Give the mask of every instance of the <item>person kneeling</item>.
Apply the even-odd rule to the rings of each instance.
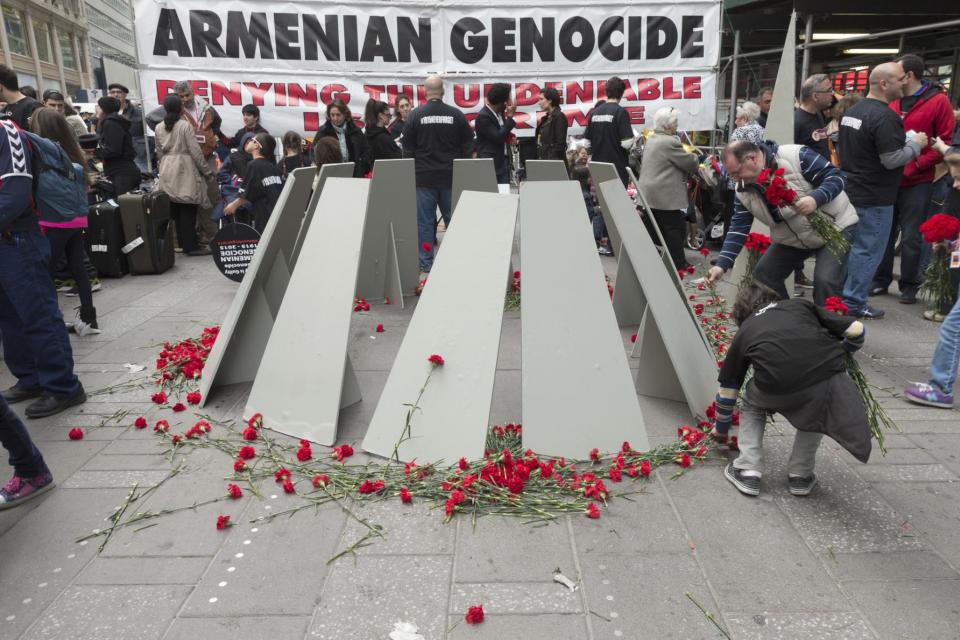
[[[720,371],[714,435],[722,437],[728,433],[734,408],[749,367],[753,366],[753,374],[742,395],[738,442],[741,454],[725,468],[724,475],[741,493],[751,496],[759,495],[762,472],[764,429],[770,416],[781,413],[798,431],[788,463],[788,487],[791,494],[801,496],[809,495],[818,481],[814,472],[816,452],[824,435],[829,435],[861,462],[867,462],[871,449],[871,434],[864,406],[856,386],[846,371],[846,356],[862,347],[865,329],[861,322],[825,310],[802,298],[784,300],[774,291],[757,282],[741,290],[734,305],[733,316],[739,328]]]

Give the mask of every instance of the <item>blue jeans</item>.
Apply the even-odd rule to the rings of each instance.
[[[780,297],[785,299],[789,298],[784,281],[793,274],[797,268],[802,269],[805,260],[812,256],[815,257],[814,278],[814,303],[822,306],[827,298],[841,294],[847,273],[847,256],[839,258],[825,245],[817,250],[797,248],[778,243],[771,245],[755,267],[754,276],[758,281],[775,290]],[[843,229],[842,234],[851,243],[857,232],[856,224]]]
[[[449,226],[451,219],[451,209],[452,187],[422,187],[418,186],[416,190],[418,223],[419,259],[419,265],[422,272],[429,272],[432,266],[435,251],[437,223],[436,212],[439,207],[445,225]],[[424,244],[429,244],[432,249],[428,252],[424,250]]]
[[[947,199],[952,189],[953,179],[949,173],[939,180],[933,183],[929,206],[926,217],[926,219],[937,213],[943,213],[948,212],[945,208]],[[921,255],[921,259],[919,269],[922,281],[932,257],[932,252],[930,243],[922,242]],[[955,213],[952,215],[959,215]]]
[[[38,231],[14,232],[7,237],[0,238],[0,333],[3,337],[4,355],[8,368],[18,379],[18,386],[27,389],[41,388],[46,393],[57,395],[73,395],[81,391],[82,387],[73,372],[72,350],[49,272],[50,247],[46,238]]]
[[[954,303],[953,307],[941,325],[938,342],[930,366],[931,379],[929,383],[944,393],[953,396],[953,389],[956,381],[960,359],[960,301]]]
[[[12,411],[6,401],[0,396],[0,444],[9,452],[9,464],[14,470],[14,475],[26,478],[32,478],[49,471],[40,452],[32,440],[25,426],[18,416]]]
[[[918,227],[927,219],[933,190],[933,183],[924,183],[900,188],[894,210],[894,215],[884,256],[873,278],[873,286],[887,288],[892,283],[893,277],[894,251],[897,237],[902,231],[900,277],[900,291],[910,290],[917,291],[922,281],[921,263],[924,243]]]
[[[886,206],[856,206],[859,221],[849,254],[847,265],[847,275],[843,290],[844,301],[851,312],[860,312],[866,307],[871,283],[881,260],[889,237],[893,213],[893,205]]]

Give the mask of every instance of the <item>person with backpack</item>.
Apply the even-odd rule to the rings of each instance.
[[[5,403],[15,403],[37,398],[24,411],[29,419],[49,416],[86,401],[84,389],[74,372],[72,349],[49,272],[50,245],[41,233],[34,207],[36,160],[38,154],[26,133],[9,119],[0,119],[0,223],[0,333],[3,337],[4,359],[9,370],[17,379],[17,383],[2,393]],[[24,469],[41,472],[42,459],[23,437],[9,417],[0,417],[0,443],[11,452],[12,465],[18,475]]]
[[[117,196],[139,189],[141,180],[140,170],[135,163],[136,153],[134,149],[131,133],[131,122],[120,114],[120,102],[112,97],[103,97],[97,102],[100,115],[98,128],[100,137],[97,155],[103,162],[103,172],[112,181]]]
[[[31,116],[31,132],[43,138],[37,145],[41,151],[41,182],[37,197],[40,214],[40,227],[50,244],[50,270],[65,257],[70,272],[75,282],[81,305],[78,314],[78,320],[70,325],[71,329],[80,336],[100,333],[93,301],[91,285],[85,264],[83,231],[87,226],[87,206],[86,187],[94,176],[85,172],[86,160],[65,117],[52,107],[41,107]],[[52,204],[46,212],[43,201],[55,194],[60,195],[59,201]],[[54,147],[44,154],[43,149],[48,146]]]
[[[274,160],[275,139],[267,133],[259,133],[246,144],[250,147],[253,159],[247,166],[239,197],[224,208],[224,215],[234,215],[240,207],[250,204],[254,219],[254,228],[262,234],[282,191],[283,182]]]

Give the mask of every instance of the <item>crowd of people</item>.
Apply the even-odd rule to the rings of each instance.
[[[723,368],[716,406],[720,432],[739,398],[750,425],[740,433],[741,456],[725,473],[744,494],[759,492],[764,417],[802,398],[847,387],[838,355],[859,348],[865,333],[863,319],[882,319],[883,311],[869,304],[869,297],[886,294],[893,280],[893,248],[900,237],[899,302],[915,304],[930,252],[918,228],[934,210],[960,216],[960,134],[955,132],[956,116],[941,86],[925,78],[923,60],[910,54],[872,69],[867,95],[835,96],[829,76],[820,73],[803,80],[796,103],[793,144],[779,144],[764,135],[773,89],[761,89],[756,100],[736,106],[736,126],[717,161],[680,139],[680,111],[667,105],[653,113],[652,130],[638,134],[621,102],[627,85],[617,76],[604,83],[605,97],[592,108],[582,136],[570,137],[559,91],[544,87],[538,98],[539,116],[535,131],[536,157],[565,162],[571,178],[579,182],[599,253],[613,255],[588,167],[591,162],[612,163],[624,185],[643,193],[641,213],[660,230],[664,247],[678,270],[687,268],[685,248],[692,207],[688,183],[710,165],[728,190],[729,228],[707,278],[715,282],[732,268],[755,219],[768,225],[772,244],[755,267],[755,285],[741,292],[736,314],[742,329]],[[451,223],[453,160],[460,158],[491,158],[498,183],[510,182],[517,121],[508,83],[488,85],[482,109],[472,119],[444,100],[444,81],[438,76],[427,77],[420,106],[401,94],[393,105],[371,98],[360,119],[338,98],[326,104],[326,119],[310,142],[294,130],[277,137],[263,125],[259,106],[242,107],[242,125],[232,136],[222,132],[223,118],[185,82],[177,82],[160,107],[145,114],[127,98],[127,88],[115,83],[98,103],[95,117],[84,121],[60,92],[47,90],[39,101],[18,85],[15,72],[0,65],[0,328],[7,365],[17,381],[0,400],[0,441],[10,453],[16,477],[0,490],[0,509],[43,491],[52,481],[43,459],[9,405],[32,399],[24,414],[29,418],[48,416],[85,401],[85,391],[74,373],[68,329],[82,336],[99,331],[83,242],[85,215],[44,216],[36,191],[43,140],[54,142],[87,186],[113,198],[148,186],[167,194],[179,249],[188,257],[210,255],[209,242],[224,220],[241,221],[263,231],[287,177],[298,168],[351,161],[354,177],[370,177],[378,160],[414,158],[421,272],[430,273],[436,249],[438,222]],[[952,407],[960,348],[960,312],[955,295],[949,303],[923,316],[943,323],[931,381],[907,389],[908,399],[933,406]],[[806,376],[775,366],[764,344],[796,331],[817,362],[810,360]],[[790,491],[805,496],[816,482],[812,465],[820,437],[799,437],[790,466]],[[77,320],[65,324],[51,277],[63,264],[73,277],[81,304]],[[837,322],[820,310],[827,298],[842,298],[852,318]],[[813,288],[813,301],[791,301],[785,284],[791,276],[796,286]],[[782,181],[792,200],[771,199],[771,175]],[[837,234],[832,243],[813,221],[824,217]],[[748,365],[755,368],[755,382],[739,397]],[[939,250],[957,252],[957,241],[942,243]],[[812,282],[803,272],[812,258]]]

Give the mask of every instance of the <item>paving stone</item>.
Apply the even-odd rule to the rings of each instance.
[[[119,438],[106,445],[100,452],[100,456],[112,456],[147,455],[160,456],[167,446],[159,438],[155,438],[150,434],[139,432],[140,437],[128,439]]]
[[[83,467],[83,471],[116,471],[133,470],[140,471],[153,470],[170,471],[171,463],[167,457],[156,452],[148,455],[97,455],[90,459]]]
[[[954,482],[958,480],[957,476],[943,465],[934,463],[935,464],[896,464],[866,466],[858,469],[858,473],[868,482]]]
[[[536,527],[524,525],[513,519],[488,517],[478,519],[474,529],[468,519],[458,519],[459,532],[455,574],[457,582],[530,581],[551,582],[554,568],[559,567],[570,572],[575,565],[567,527],[565,522]]]
[[[125,494],[124,490],[67,490],[59,488],[36,500],[37,504],[5,531],[0,546],[0,638],[17,638],[45,609],[95,555],[99,540],[81,544],[74,543],[77,537],[105,525],[104,520],[122,500]],[[25,509],[26,505],[13,510]]]
[[[151,584],[156,585],[171,584],[195,585],[200,579],[210,562],[210,557],[164,557],[160,558],[146,557],[124,558],[96,557],[76,579],[76,584],[119,585],[128,585]]]
[[[949,567],[942,557],[931,551],[915,551],[889,552],[825,554],[824,563],[828,571],[839,580],[873,581],[919,579],[960,578],[960,573]]]
[[[820,640],[872,640],[876,637],[858,613],[816,613],[776,614],[760,613],[752,615],[748,614],[730,614],[726,616],[733,634],[738,640],[807,640],[813,638]]]
[[[871,455],[868,465],[861,469],[868,469],[878,465],[929,464],[936,462],[935,458],[922,448],[916,446],[909,448],[904,446],[898,447],[891,447],[888,436],[885,443],[887,447],[887,452],[885,455],[880,452],[878,448],[875,448]],[[897,444],[905,444],[902,440]]]
[[[398,498],[392,497],[388,500],[366,503],[351,509],[356,516],[382,527],[383,539],[379,538],[370,546],[359,552],[365,555],[371,554],[382,555],[405,554],[440,555],[453,553],[457,523],[445,523],[443,509],[431,509],[425,504],[415,504],[403,505]],[[354,518],[347,518],[341,541],[341,547],[348,546],[365,535],[369,531]]]
[[[695,638],[712,639],[718,637],[717,630],[685,595],[688,591],[700,605],[716,616],[722,626],[718,610],[692,552],[680,554],[653,553],[631,556],[593,556],[583,561],[584,587],[589,609],[593,614],[590,621],[596,638],[626,638],[639,637],[689,639]]]
[[[359,556],[355,563],[348,560],[334,565],[325,584],[318,608],[307,637],[329,640],[368,640],[385,636],[397,620],[413,622],[424,636],[431,639],[443,638],[447,616],[446,607],[452,560],[449,556]]]
[[[952,563],[954,567],[960,567],[960,548],[956,545],[957,533],[960,529],[960,486],[956,483],[879,483],[872,486],[902,515],[901,529],[904,536],[913,536],[930,544]]]
[[[101,640],[105,638],[160,638],[173,619],[180,604],[191,589],[185,586],[151,586],[145,585],[101,586],[87,585],[70,587],[63,595],[30,629],[24,636],[22,640],[31,640],[69,638],[73,640]]]
[[[521,372],[516,370],[498,370],[495,375],[490,414],[490,424],[520,423],[522,418],[521,388]]]
[[[454,627],[446,636],[451,640],[498,640],[508,637],[517,637],[526,640],[556,640],[560,638],[567,640],[587,640],[589,636],[583,614],[545,614],[511,615],[487,614],[486,606],[484,623],[477,625],[466,624],[463,618],[464,614],[450,616],[448,627]]]
[[[612,500],[599,519],[572,517],[571,521],[578,552],[581,556],[598,553],[610,554],[615,553],[631,554],[668,551],[677,552],[688,549],[688,540],[665,493],[656,481],[641,481],[633,485],[625,485],[624,490],[646,490],[643,494],[630,496],[630,501],[623,499]],[[622,485],[614,485],[619,490]]]
[[[180,617],[176,619],[163,640],[196,640],[200,638],[204,640],[255,640],[269,638],[303,638],[310,621],[310,617],[280,616],[246,616],[226,618],[194,618]]]
[[[578,592],[572,592],[566,587],[556,582],[523,582],[511,581],[507,582],[454,583],[450,596],[450,613],[463,615],[471,605],[483,604],[485,612],[493,614],[546,614],[583,612],[582,600]],[[564,575],[578,583],[577,576],[568,570]]]
[[[108,488],[141,486],[145,487],[155,484],[164,478],[169,473],[165,470],[145,471],[128,470],[124,471],[81,471],[72,474],[69,479],[61,485],[65,488],[73,489],[86,488]]]
[[[957,605],[960,600],[960,580],[873,582],[846,582],[845,589],[851,594],[874,627],[881,630],[885,639],[908,640],[943,640],[957,637],[960,626],[960,609]]]

